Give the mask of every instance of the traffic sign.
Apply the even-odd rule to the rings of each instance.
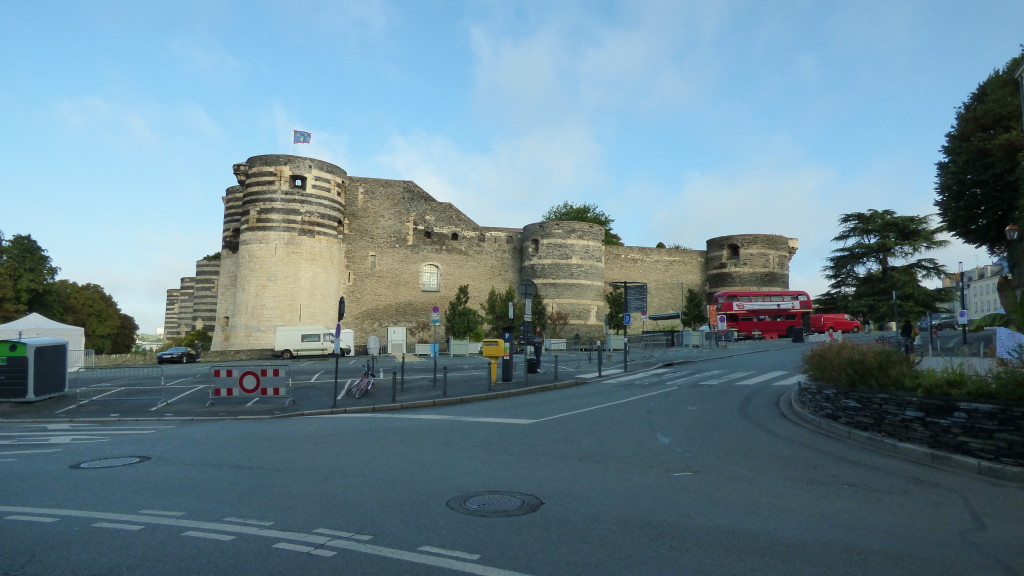
[[[626,312],[623,316],[623,323],[626,327],[631,325],[631,314]]]
[[[717,317],[718,330],[725,330],[727,327],[727,320],[726,315],[720,313]]]
[[[238,385],[242,392],[246,394],[252,394],[259,390],[261,381],[258,373],[254,371],[250,370],[242,373],[238,379]],[[248,381],[250,385],[246,385]]]
[[[957,321],[959,325],[964,325],[968,324],[968,314],[967,310],[962,309],[957,312]]]

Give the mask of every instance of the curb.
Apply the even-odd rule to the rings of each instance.
[[[805,410],[799,401],[799,386],[795,386],[788,393],[789,399],[788,403],[784,395],[780,400],[780,407],[785,415],[792,420],[830,435],[851,441],[901,458],[949,470],[980,475],[985,477],[1024,485],[1024,467],[999,464],[966,456],[944,452],[921,446],[902,442],[873,433],[857,430],[813,414]]]

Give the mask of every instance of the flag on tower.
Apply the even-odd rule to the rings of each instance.
[[[293,143],[310,143],[311,139],[311,133],[304,131],[293,130]]]

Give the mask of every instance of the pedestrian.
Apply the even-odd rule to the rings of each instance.
[[[901,329],[900,335],[904,342],[905,354],[909,356],[911,354],[914,338],[914,328],[909,319],[905,319]]]
[[[833,327],[831,326],[830,325],[827,332],[828,338],[829,343],[833,343],[837,342]]]
[[[540,327],[537,327],[533,343],[534,352],[536,360],[536,367],[539,372],[540,369],[541,359],[544,341],[543,333]]]

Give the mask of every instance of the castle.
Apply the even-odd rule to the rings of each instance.
[[[519,229],[480,226],[449,202],[439,202],[413,182],[349,176],[344,169],[317,159],[285,155],[259,155],[233,167],[237,184],[226,189],[220,258],[199,260],[195,276],[182,278],[178,288],[168,290],[165,317],[165,338],[169,339],[202,327],[213,334],[212,350],[271,349],[277,325],[315,325],[334,328],[339,297],[347,299],[344,328],[353,329],[358,343],[375,334],[384,342],[387,326],[410,326],[431,318],[432,307],[446,308],[460,285],[469,285],[470,305],[477,309],[492,288],[500,292],[527,279],[533,280],[549,311],[564,311],[571,321],[565,332],[596,338],[603,330],[606,292],[611,282],[645,282],[648,286],[648,310],[652,313],[679,311],[685,290],[694,289],[706,296],[725,289],[769,290],[789,288],[789,263],[798,246],[797,240],[778,235],[754,234],[723,236],[706,240],[706,250],[603,245],[604,228],[595,224],[566,221],[537,222]],[[648,329],[678,329],[678,322],[648,322]]]

